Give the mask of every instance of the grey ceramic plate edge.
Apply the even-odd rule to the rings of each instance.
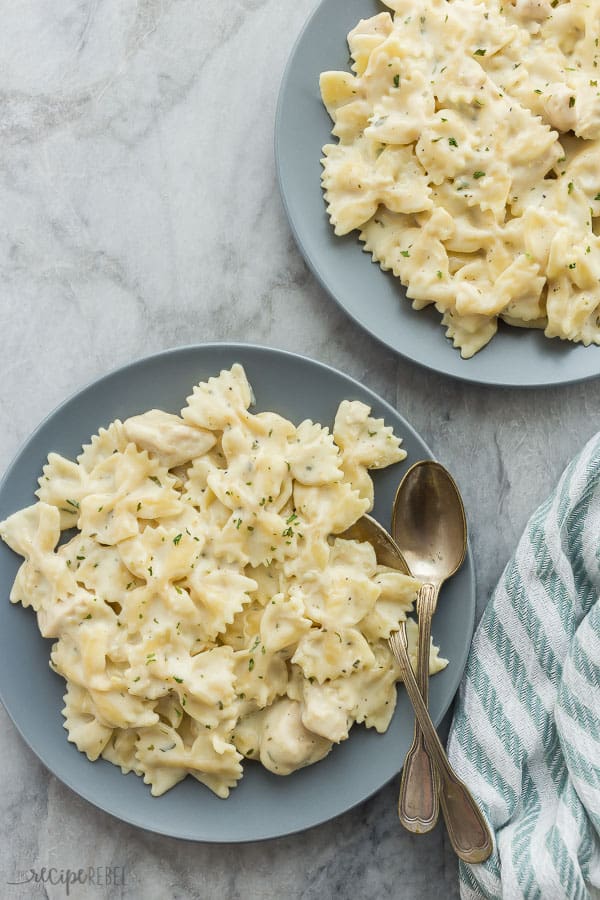
[[[413,311],[398,280],[378,268],[362,250],[355,232],[342,238],[335,237],[327,218],[320,183],[320,161],[322,144],[335,140],[331,135],[331,122],[319,98],[318,73],[328,69],[348,70],[346,34],[360,19],[388,9],[376,0],[321,0],[307,19],[293,47],[281,83],[275,118],[275,161],[281,196],[294,238],[309,268],[333,300],[362,328],[391,349],[423,367],[460,380],[497,387],[547,387],[590,379],[600,374],[600,347],[587,347],[544,337],[541,332],[502,325],[491,343],[470,360],[463,360],[444,334],[439,315],[431,308]],[[363,285],[370,302],[364,303],[360,294]]]
[[[103,811],[137,827],[166,836],[195,841],[231,843],[260,840],[288,835],[325,822],[366,800],[399,771],[413,732],[406,694],[400,689],[398,706],[390,728],[384,736],[355,725],[350,740],[335,748],[324,761],[281,780],[255,765],[226,801],[219,800],[190,778],[161,798],[150,798],[149,788],[135,775],[123,776],[117,768],[103,761],[91,763],[67,741],[59,712],[65,683],[47,668],[50,642],[40,637],[32,611],[8,604],[8,591],[18,564],[17,557],[2,544],[0,548],[0,573],[6,577],[7,560],[13,575],[1,586],[0,615],[3,651],[0,655],[0,698],[18,732],[45,767],[74,792]],[[219,343],[175,348],[140,359],[113,371],[77,391],[46,416],[17,453],[0,482],[0,519],[24,504],[9,501],[19,483],[21,466],[37,471],[49,448],[64,452],[62,446],[46,446],[48,428],[73,413],[79,403],[108,388],[113,381],[124,381],[119,398],[108,405],[124,407],[123,417],[141,408],[126,396],[129,377],[139,375],[147,368],[160,370],[176,364],[201,369],[195,358],[216,357],[223,366],[238,360],[251,369],[255,366],[294,366],[344,384],[343,396],[354,396],[372,405],[375,412],[394,424],[408,448],[418,446],[424,459],[433,455],[411,426],[389,404],[348,376],[324,364],[289,352],[251,345]],[[450,706],[461,678],[469,650],[475,615],[475,580],[470,546],[464,566],[449,586],[446,610],[459,603],[462,635],[451,657],[450,667],[432,681],[431,702],[433,718],[437,725]],[[373,773],[373,764],[366,768],[371,777],[362,789],[344,797],[339,790],[351,782],[335,783],[342,756],[358,746],[348,772],[365,776],[364,759],[381,756],[384,743],[392,744],[393,757],[382,777]],[[42,736],[25,714],[23,704],[15,703],[14,686],[28,684],[20,699],[30,703],[32,695],[48,711]],[[258,798],[267,797],[262,811],[272,815],[262,819],[254,796],[239,801],[252,779]],[[93,431],[77,419],[75,447]],[[24,647],[32,652],[21,673],[13,665]],[[290,803],[290,815],[273,825],[273,811],[278,812]],[[390,476],[395,487],[397,466],[376,474],[376,480]],[[276,408],[276,404],[263,403],[257,389],[257,408]],[[329,805],[323,806],[323,790],[332,789]],[[185,825],[177,813],[189,807],[187,820]],[[34,474],[21,491],[35,488]],[[394,734],[401,719],[406,726],[400,735]],[[256,384],[258,369],[248,377]],[[392,492],[389,487],[385,493],[391,505]],[[91,417],[99,424],[95,405]],[[170,816],[160,817],[168,805]],[[205,363],[211,375],[215,365]],[[417,460],[413,452],[406,465]],[[132,808],[122,804],[132,798]],[[177,408],[173,402],[162,406]]]

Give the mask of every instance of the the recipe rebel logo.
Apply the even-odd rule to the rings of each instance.
[[[90,866],[76,869],[51,867],[33,868],[17,871],[13,880],[6,881],[10,885],[51,885],[64,887],[66,896],[70,896],[71,890],[75,885],[102,887],[117,887],[126,886],[127,882],[126,866]]]

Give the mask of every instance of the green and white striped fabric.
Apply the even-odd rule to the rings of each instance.
[[[600,433],[566,469],[554,493],[530,519],[515,555],[506,568],[475,635],[449,736],[449,755],[453,765],[477,797],[494,833],[494,853],[486,863],[473,867],[460,863],[461,898],[496,898],[538,900],[576,900],[600,896],[600,650]]]

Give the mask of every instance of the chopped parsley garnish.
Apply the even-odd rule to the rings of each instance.
[[[173,676],[175,682],[179,683],[179,684],[183,683],[183,679],[175,676]]]
[[[479,48],[475,51],[474,55],[480,56],[484,57],[486,53],[486,49]]]
[[[400,79],[400,75],[398,74],[396,74],[393,79],[394,85],[397,89],[399,87]]]
[[[178,545],[180,542],[182,538],[182,534],[180,533],[173,538],[173,543],[174,545]]]
[[[296,513],[292,513],[286,520],[286,524],[289,524],[293,522],[294,520],[298,518],[298,517]]]
[[[486,176],[484,175],[487,174],[483,171],[478,171],[480,170],[473,172],[473,178],[475,179],[479,179]]]
[[[160,481],[157,476],[152,475],[147,477],[152,481],[160,487],[162,487],[162,485]]]
[[[574,269],[576,268],[576,264],[574,261],[572,264],[571,262],[568,266],[569,269]]]
[[[573,190],[573,182],[569,182],[568,185],[568,194],[571,194]]]
[[[441,271],[439,270],[437,270],[437,277],[438,279],[442,279],[443,275]]]
[[[254,659],[252,657],[249,659],[248,666],[249,671],[251,671],[254,669],[255,663]]]
[[[572,108],[575,104],[575,97],[571,96],[569,99],[569,108]]]
[[[449,145],[454,147],[458,147],[458,144],[455,138],[453,137],[449,137],[448,140]]]
[[[79,509],[80,505],[78,501],[71,499],[66,498],[66,503],[75,508],[75,509]]]
[[[410,257],[410,252],[407,250],[402,250],[400,251],[402,256],[407,258]]]

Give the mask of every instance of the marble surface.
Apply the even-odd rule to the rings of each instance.
[[[95,377],[138,356],[178,344],[223,339],[248,340],[305,353],[345,370],[396,405],[456,475],[464,496],[472,530],[480,613],[530,513],[549,491],[568,460],[597,428],[600,400],[596,382],[543,391],[482,389],[442,379],[394,356],[351,323],[314,282],[295,247],[280,202],[273,165],[273,120],[278,86],[289,50],[314,1],[220,0],[2,0],[0,40],[0,207],[3,211],[0,241],[3,293],[0,305],[0,471],[40,419],[68,394]],[[50,776],[25,746],[1,710],[0,894],[6,898],[65,897],[65,886],[4,886],[24,869],[126,866],[125,886],[71,888],[71,897],[192,898],[429,898],[434,892],[451,900],[458,896],[456,865],[441,828],[418,840],[401,831],[395,814],[396,784],[337,820],[295,837],[237,847],[192,845],[137,832],[89,806]]]

